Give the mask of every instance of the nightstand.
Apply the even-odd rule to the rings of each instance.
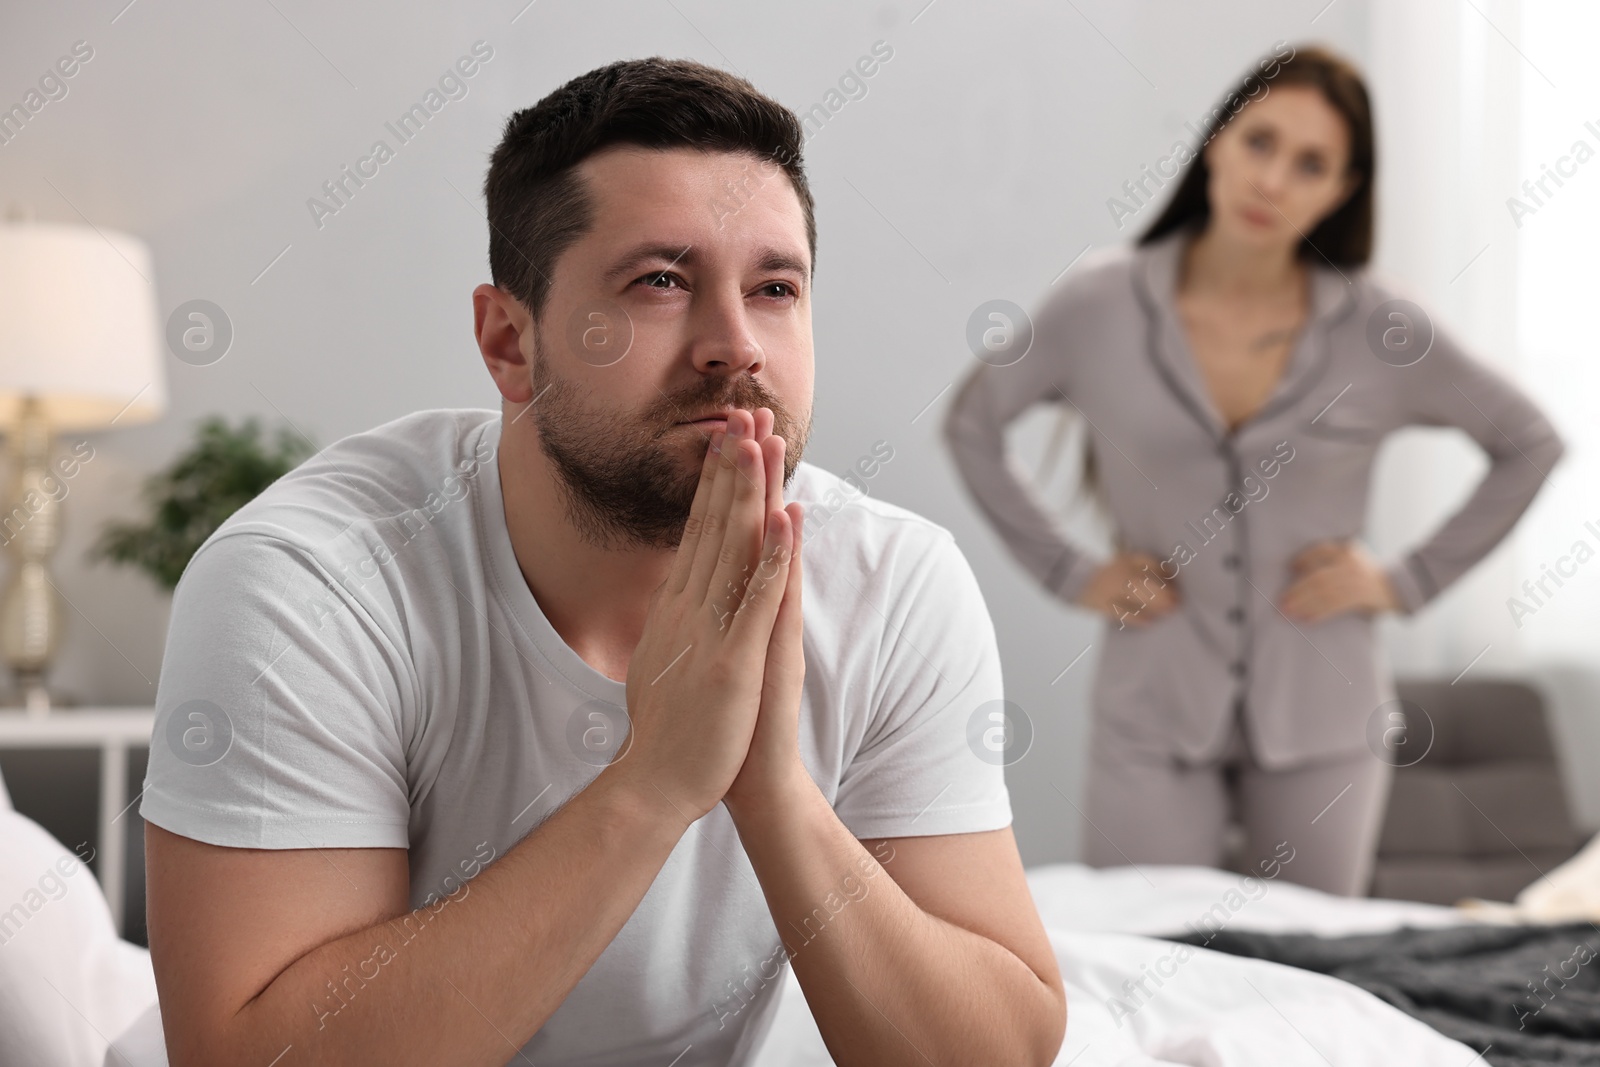
[[[99,753],[99,790],[96,851],[100,884],[119,936],[124,930],[126,851],[120,821],[133,804],[127,801],[129,749],[149,747],[155,715],[154,708],[68,708],[40,717],[17,711],[0,711],[0,749],[97,749]]]

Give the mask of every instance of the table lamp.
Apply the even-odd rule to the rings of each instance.
[[[16,475],[9,492],[0,495],[0,541],[14,562],[0,610],[0,656],[14,676],[16,702],[35,715],[47,714],[52,703],[45,679],[60,640],[62,597],[49,571],[49,558],[59,541],[63,502],[83,461],[81,453],[55,455],[54,440],[58,433],[101,430],[154,420],[167,404],[159,320],[149,248],[135,237],[94,227],[18,220],[13,216],[0,226],[0,427],[14,456]]]

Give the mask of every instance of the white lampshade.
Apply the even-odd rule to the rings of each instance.
[[[150,251],[142,241],[125,234],[82,226],[32,222],[0,224],[0,427],[14,424],[22,398],[37,396],[53,431],[77,431],[121,427],[156,419],[165,409],[167,399],[160,326]]]

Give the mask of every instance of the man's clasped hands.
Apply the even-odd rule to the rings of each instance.
[[[698,819],[722,801],[737,821],[743,811],[779,803],[809,777],[797,747],[804,665],[801,614],[801,505],[782,501],[786,441],[774,433],[771,409],[732,410],[723,429],[712,433],[688,519],[667,579],[653,593],[644,630],[630,662],[625,686],[630,735],[625,749],[607,770],[652,785],[687,818]]]

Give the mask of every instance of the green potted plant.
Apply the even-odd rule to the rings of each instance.
[[[222,417],[212,416],[199,423],[194,444],[167,467],[146,479],[141,494],[150,514],[146,522],[108,521],[88,558],[136,566],[169,591],[173,590],[193,554],[224,520],[315,451],[314,446],[284,426],[277,429],[275,444],[267,445],[257,420],[251,416],[234,429]]]

